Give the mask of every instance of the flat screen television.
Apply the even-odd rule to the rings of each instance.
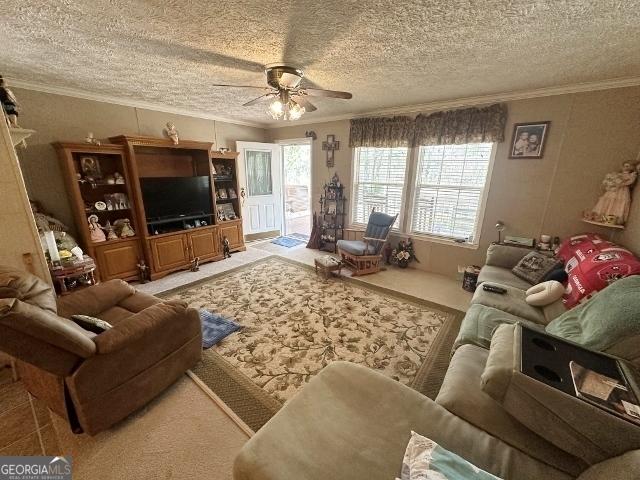
[[[210,176],[198,176],[196,177],[141,177],[140,181],[144,205],[148,221],[162,219],[178,218],[184,216],[188,216],[204,214],[212,214],[210,180]]]

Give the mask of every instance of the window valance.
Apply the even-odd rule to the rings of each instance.
[[[474,107],[428,114],[419,114],[415,119],[405,116],[357,118],[351,120],[349,146],[353,148],[362,147],[403,147],[414,146],[500,142],[504,141],[504,132],[507,116],[507,108],[505,104],[494,104],[490,106],[479,108]]]
[[[375,117],[351,119],[349,145],[351,148],[364,147],[407,147],[411,145],[414,134],[414,121],[411,117],[405,116],[396,116],[392,117]]]
[[[504,140],[504,132],[507,116],[507,108],[505,104],[494,104],[487,107],[479,108],[475,107],[449,111],[418,115],[415,120],[414,146],[425,145],[438,145],[501,142]]]

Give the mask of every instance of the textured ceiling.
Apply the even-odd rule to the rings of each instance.
[[[479,0],[420,1],[356,0],[225,1],[187,0],[0,0],[0,73],[10,78],[128,100],[135,100],[251,122],[268,123],[264,105],[246,108],[239,105],[259,95],[259,91],[209,87],[213,83],[265,85],[262,64],[285,61],[302,67],[315,86],[353,92],[353,100],[317,99],[318,112],[305,114],[305,120],[406,105],[640,75],[640,2],[636,0],[537,0],[517,1]]]

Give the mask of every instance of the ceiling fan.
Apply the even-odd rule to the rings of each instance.
[[[257,89],[268,92],[252,100],[243,104],[243,106],[251,106],[273,98],[267,110],[274,120],[298,120],[304,113],[318,110],[306,97],[326,97],[344,99],[352,99],[352,94],[348,92],[337,91],[306,87],[300,85],[304,73],[302,69],[279,63],[266,65],[264,69],[269,87],[259,87],[243,85],[213,84],[212,86],[221,87],[248,88]]]

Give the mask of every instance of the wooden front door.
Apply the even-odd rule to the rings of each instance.
[[[201,261],[207,260],[215,257],[219,255],[220,250],[217,227],[210,227],[205,229],[200,229],[188,233],[192,259],[199,257]]]
[[[142,257],[138,241],[134,240],[131,241],[120,241],[114,244],[98,246],[95,248],[99,269],[99,276],[102,281],[107,281],[113,279],[132,280],[138,278],[138,269],[137,265]]]
[[[152,255],[153,267],[156,272],[160,272],[174,269],[178,269],[190,263],[188,238],[186,234],[176,234],[159,238],[151,238],[149,241]]]

